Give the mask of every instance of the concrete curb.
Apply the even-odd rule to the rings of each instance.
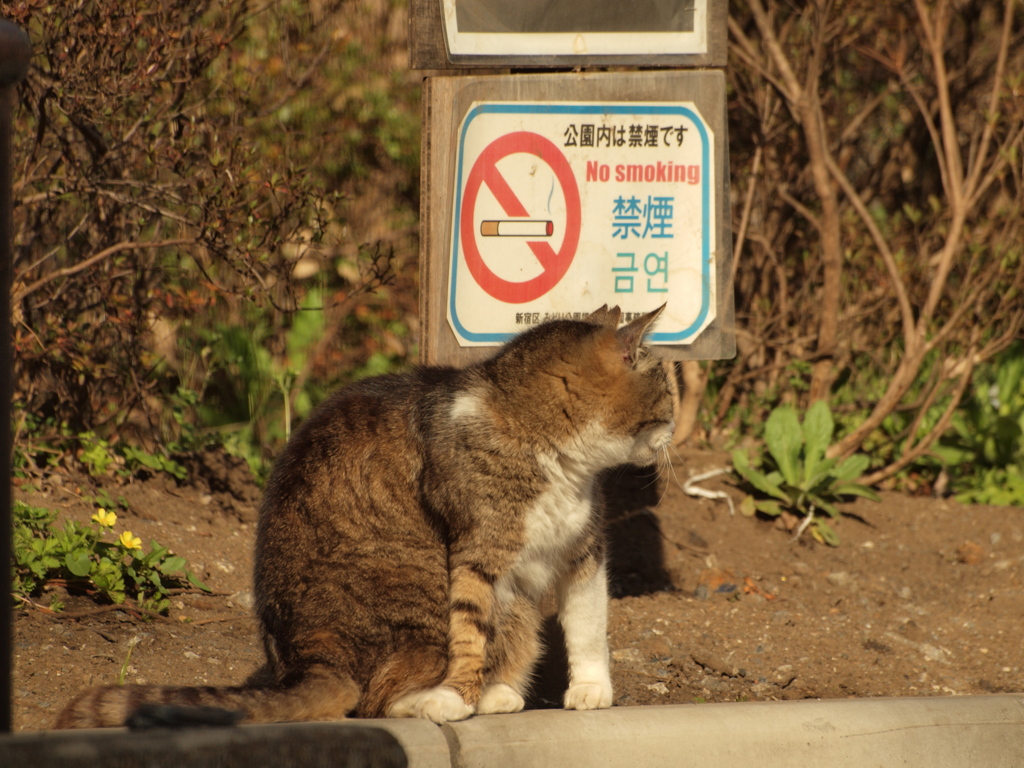
[[[39,768],[102,768],[161,766],[268,768],[319,766],[383,768],[403,764],[401,750],[412,768],[479,768],[606,767],[711,766],[718,768],[871,768],[897,766],[916,768],[1019,768],[1024,765],[1024,694],[970,697],[869,699],[633,707],[589,712],[538,711],[479,717],[441,727],[417,720],[375,720],[187,730],[49,732],[0,737],[0,765]]]
[[[626,708],[589,712],[527,712],[516,716],[482,717],[451,726],[455,740],[450,739],[458,768],[561,766],[627,766],[631,768],[694,766],[769,768],[916,766],[923,768],[962,768],[966,766],[1019,768],[1024,765],[1024,696],[766,702]]]

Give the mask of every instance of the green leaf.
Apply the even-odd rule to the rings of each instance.
[[[832,473],[836,480],[843,481],[848,481],[853,480],[861,476],[868,467],[870,463],[870,459],[865,454],[854,454],[838,465]]]
[[[185,574],[187,579],[190,583],[204,591],[209,592],[212,590],[202,582],[198,580],[191,571],[186,571]]]
[[[757,510],[756,509],[754,497],[750,495],[746,495],[740,503],[739,510],[742,515],[746,517],[751,517],[755,515]]]
[[[142,449],[131,446],[125,446],[120,449],[130,468],[144,467],[155,472],[163,471],[182,481],[187,475],[187,470],[182,466],[162,453],[151,454]]]
[[[756,500],[755,505],[756,509],[764,514],[776,517],[782,514],[784,508],[777,500],[765,499],[763,500]]]
[[[750,466],[748,457],[745,451],[738,449],[732,453],[734,469],[756,489],[787,503],[788,498],[779,486],[758,470]]]
[[[123,446],[122,451],[125,458],[131,463],[136,463],[152,470],[157,470],[161,467],[157,457],[139,448],[131,446]]]
[[[835,547],[839,545],[840,541],[838,536],[830,526],[823,520],[817,518],[812,523],[813,527],[812,532],[817,540],[830,546]]]
[[[132,579],[134,583],[138,585],[142,583],[143,577],[138,573],[134,567],[130,566],[123,566],[122,570],[124,574],[128,576]]]
[[[1022,381],[1024,381],[1024,354],[1017,354],[1001,361],[996,373],[996,382],[1000,403],[1007,406],[1022,390]]]
[[[160,572],[167,574],[171,574],[175,572],[183,570],[187,564],[187,560],[183,557],[179,556],[171,556],[162,562],[159,567]]]
[[[836,496],[847,495],[857,496],[869,499],[875,501],[879,501],[881,497],[871,488],[862,484],[856,483],[846,483],[835,486],[832,491]]]
[[[765,423],[765,441],[770,452],[787,483],[794,486],[798,486],[800,479],[800,454],[803,442],[803,433],[795,410],[788,406],[781,406],[772,411]]]
[[[81,578],[89,575],[92,566],[92,562],[87,551],[78,550],[67,554],[64,559],[64,563],[68,570],[74,575]]]
[[[825,512],[834,518],[838,518],[840,513],[837,507],[829,501],[817,495],[809,495],[810,501],[819,509]]]
[[[286,344],[289,363],[295,370],[304,368],[307,351],[322,338],[325,326],[324,299],[321,291],[317,289],[311,289],[302,303],[301,311],[294,313],[292,317],[292,326],[286,337]]]
[[[945,466],[955,466],[968,461],[974,457],[974,451],[956,447],[950,444],[945,444],[937,443],[931,447],[931,451],[939,460]]]
[[[1021,445],[1022,429],[1012,418],[1005,416],[998,416],[990,426],[989,432],[983,444],[983,454],[986,460],[996,466],[1006,466],[1012,463],[1014,455]]]
[[[166,458],[163,467],[164,471],[171,475],[180,481],[184,480],[187,476],[187,470],[184,466],[169,458]]]
[[[803,426],[803,433],[805,441],[804,474],[805,487],[810,488],[818,483],[814,479],[819,472],[818,465],[824,458],[825,452],[830,443],[834,428],[834,422],[829,407],[825,401],[819,400],[812,405],[805,415]]]
[[[163,613],[169,609],[170,603],[169,599],[165,597],[158,598],[154,597],[152,598],[148,598],[142,601],[142,607],[157,613]]]
[[[805,481],[804,488],[808,491],[821,491],[825,488],[829,487],[835,479],[832,472],[836,464],[836,459],[821,459],[817,465],[817,471]]]

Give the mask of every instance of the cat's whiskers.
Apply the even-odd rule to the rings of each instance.
[[[652,465],[656,471],[651,480],[643,486],[644,490],[656,485],[662,478],[666,474],[663,465],[667,465],[669,474],[674,474],[671,460],[667,452],[667,446],[664,446],[655,452],[654,457],[655,461]],[[659,495],[657,502],[654,506],[659,506],[667,494],[668,486],[667,482],[664,488]]]
[[[686,461],[682,455],[679,450],[679,445],[672,441],[666,447],[666,451],[670,450],[672,454],[681,461]]]
[[[671,454],[674,452],[676,457],[682,461],[683,459],[676,446],[669,444],[664,447],[663,452],[664,462],[670,477],[680,489],[683,489],[683,484],[680,480]]]

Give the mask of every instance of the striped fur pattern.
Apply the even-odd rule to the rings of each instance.
[[[576,710],[609,707],[612,700],[606,632],[607,588],[598,476],[615,465],[653,463],[672,435],[672,401],[663,367],[640,344],[660,309],[619,328],[620,310],[602,308],[583,321],[553,320],[516,337],[489,360],[464,369],[432,368],[368,379],[336,392],[301,425],[276,463],[261,506],[255,557],[256,606],[272,683],[228,688],[133,686],[90,689],[74,699],[60,717],[58,727],[120,726],[141,705],[213,706],[239,711],[244,722],[340,719],[349,715],[427,718],[437,722],[521,709],[541,647],[539,601],[554,590],[571,673],[563,705]]]

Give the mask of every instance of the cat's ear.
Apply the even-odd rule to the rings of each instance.
[[[617,331],[616,336],[623,361],[631,365],[635,364],[638,358],[638,353],[643,337],[650,327],[664,310],[666,305],[664,304],[655,310],[639,317]]]
[[[607,303],[589,315],[586,320],[590,322],[613,328],[617,328],[621,317],[621,312],[618,306],[609,309]]]

